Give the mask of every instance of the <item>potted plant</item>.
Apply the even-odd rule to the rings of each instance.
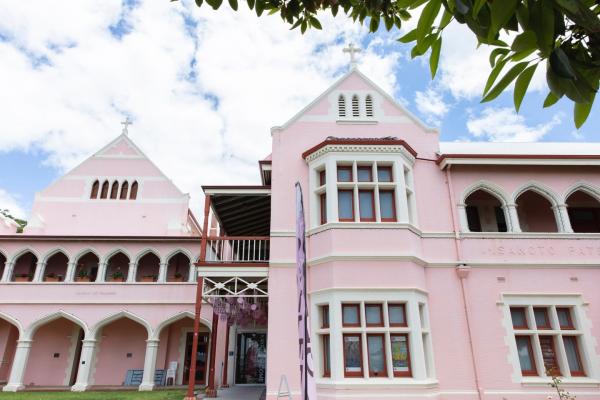
[[[17,273],[19,274],[15,274],[15,282],[27,282],[31,281],[32,277],[32,275],[28,273]]]
[[[142,282],[156,282],[158,277],[156,276],[158,275],[145,275],[143,276],[142,277]]]
[[[81,268],[78,272],[76,277],[75,278],[75,282],[91,282],[91,278],[88,274],[87,270],[83,268]]]
[[[60,282],[61,280],[61,276],[57,275],[56,274],[51,272],[52,273],[48,273],[44,278],[44,282]]]
[[[183,276],[180,272],[176,272],[174,275],[173,280],[171,281],[178,282],[183,282]]]
[[[115,282],[124,282],[125,278],[123,273],[119,270],[121,269],[118,269],[112,273],[112,281]]]

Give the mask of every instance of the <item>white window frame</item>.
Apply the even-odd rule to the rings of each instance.
[[[529,294],[503,294],[499,305],[502,309],[503,317],[503,324],[507,333],[505,341],[509,349],[509,361],[513,367],[512,381],[516,383],[538,385],[548,385],[552,379],[545,373],[539,340],[539,336],[555,336],[555,352],[561,371],[563,384],[600,383],[599,376],[598,356],[594,349],[593,337],[590,330],[591,322],[586,315],[587,304],[583,302],[581,295],[558,294],[537,295]],[[531,336],[531,343],[538,376],[522,376],[515,336]],[[580,357],[586,376],[571,376],[562,339],[562,336],[578,336],[578,344]],[[510,311],[510,307],[525,307],[529,329],[514,329]],[[571,309],[571,316],[575,329],[567,330],[555,329],[559,327],[556,311],[557,307],[567,307]],[[536,329],[533,307],[547,307],[552,329]]]
[[[340,222],[338,211],[338,188],[347,188],[354,190],[354,223],[369,224],[379,223],[388,224],[410,224],[417,227],[417,215],[412,168],[414,163],[414,157],[403,148],[400,152],[397,146],[379,146],[336,145],[324,147],[325,151],[316,157],[309,160],[310,225],[311,229],[330,224],[354,225],[352,222]],[[374,189],[375,222],[360,222],[358,192],[359,188]],[[396,222],[382,222],[379,207],[379,189],[394,189]],[[373,182],[357,182],[357,166],[366,164],[372,165]],[[351,165],[353,173],[353,182],[337,182],[337,165]],[[378,183],[376,165],[391,166],[392,170],[392,183]],[[320,195],[326,192],[327,220],[326,224],[321,224]],[[320,186],[319,172],[326,170],[326,182],[324,186]]]
[[[339,388],[366,385],[405,385],[413,387],[431,387],[437,385],[433,360],[431,334],[427,306],[427,294],[417,289],[403,289],[397,290],[365,288],[363,289],[327,289],[311,294],[311,315],[315,316],[311,321],[315,375],[319,387],[334,387]],[[347,333],[361,333],[363,377],[344,377],[343,336]],[[409,339],[410,362],[412,377],[394,377],[391,356],[390,335],[394,333],[407,334]],[[367,338],[367,333],[383,333],[385,338],[387,376],[369,377]],[[342,304],[360,304],[361,327],[342,327]],[[407,327],[389,327],[387,304],[405,303]],[[366,327],[365,304],[383,304],[384,327]],[[322,335],[330,334],[330,377],[323,377]],[[325,305],[329,306],[329,328],[321,328],[321,307]]]

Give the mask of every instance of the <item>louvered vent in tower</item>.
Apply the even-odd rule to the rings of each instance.
[[[367,117],[373,117],[373,103],[371,95],[367,95],[366,98],[365,102],[366,114]]]
[[[338,113],[339,117],[346,117],[346,106],[345,97],[342,95],[340,95],[338,99]]]
[[[359,100],[357,95],[353,95],[352,100],[352,116],[354,117],[358,117],[360,116],[359,107]]]

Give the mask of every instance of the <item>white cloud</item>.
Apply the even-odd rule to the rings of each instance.
[[[0,8],[0,74],[2,122],[0,129],[0,150],[7,151],[36,147],[49,154],[47,162],[63,171],[71,167],[118,135],[122,118],[128,113],[135,121],[129,132],[133,139],[181,189],[192,194],[193,205],[198,208],[201,183],[255,183],[259,180],[256,161],[270,152],[270,127],[286,121],[339,77],[349,62],[341,50],[350,40],[359,44],[368,32],[344,16],[320,16],[324,31],[310,31],[304,35],[284,24],[278,16],[257,17],[242,4],[239,12],[232,12],[225,3],[217,12],[205,6],[198,10],[193,1],[170,2],[145,0],[131,8],[116,0],[99,2],[90,0],[77,2],[1,3]],[[385,89],[393,92],[397,84],[393,71],[398,53],[382,55],[379,42],[375,42],[361,54],[361,69]],[[121,35],[113,35],[110,29],[120,31]]]
[[[508,142],[528,142],[537,141],[543,138],[552,128],[561,123],[562,114],[555,114],[553,118],[548,122],[532,126],[527,125],[525,119],[522,115],[516,114],[512,108],[495,108],[489,107],[484,109],[478,117],[470,116],[467,122],[467,128],[470,133],[477,138],[493,141]]]
[[[26,213],[24,209],[21,205],[17,198],[14,197],[5,190],[0,187],[0,210],[5,210],[5,209],[9,210],[10,214],[15,217],[23,219],[27,217]]]
[[[429,122],[435,125],[439,125],[442,119],[449,110],[449,105],[445,102],[441,93],[429,87],[426,91],[416,91],[415,101],[417,108],[422,114],[426,115]]]

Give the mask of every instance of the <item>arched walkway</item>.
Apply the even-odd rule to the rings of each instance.
[[[127,281],[129,272],[129,265],[130,261],[129,257],[122,252],[117,252],[108,259],[106,267],[105,280],[112,282],[122,282]]]
[[[174,255],[168,260],[167,269],[166,282],[187,282],[189,278],[190,265],[190,261],[189,257],[182,252],[179,252]]]
[[[36,255],[32,251],[28,251],[22,254],[15,260],[10,281],[23,282],[28,282],[32,281],[35,275],[38,259]]]
[[[523,232],[558,232],[558,227],[554,204],[546,197],[534,190],[528,189],[519,195],[516,200],[517,210],[519,218],[520,227]]]
[[[0,316],[0,385],[4,384],[8,381],[12,366],[16,349],[18,338],[19,340],[19,330],[17,326]]]
[[[96,281],[98,272],[99,264],[99,257],[90,250],[79,257],[76,261],[75,269],[74,274],[74,281],[79,282],[92,282]]]
[[[62,251],[58,251],[47,259],[43,274],[42,280],[45,282],[63,282],[66,278],[67,272],[69,259]]]
[[[589,194],[582,190],[577,190],[568,196],[566,200],[566,204],[568,208],[568,212],[569,218],[573,232],[580,233],[600,233],[600,203],[597,198]]]
[[[144,255],[138,260],[136,270],[136,282],[156,282],[158,279],[160,267],[160,259],[157,255],[152,252],[148,252],[148,253]]]
[[[26,386],[49,386],[66,387],[74,384],[77,375],[85,327],[73,321],[62,316],[53,318],[39,326],[35,326],[34,331],[30,333],[32,341],[31,347],[25,371],[23,382]]]
[[[507,232],[507,216],[501,200],[486,190],[480,189],[470,194],[465,200],[465,203],[469,232]]]

